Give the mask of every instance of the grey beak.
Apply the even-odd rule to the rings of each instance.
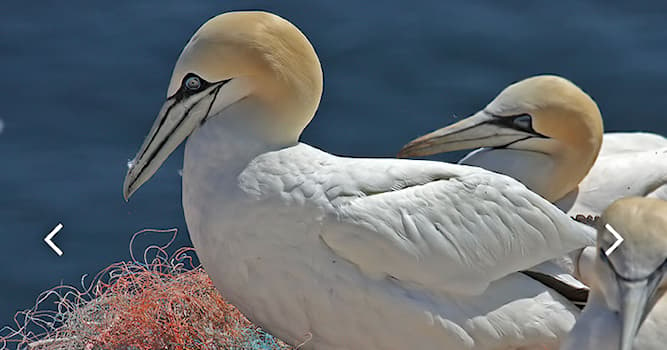
[[[220,89],[223,84],[215,84],[210,87],[195,94],[180,98],[172,97],[164,103],[150,131],[133,161],[129,162],[129,168],[124,181],[123,190],[123,195],[126,200],[143,184],[150,179],[168,157],[198,126],[202,124],[207,117]]]
[[[399,157],[424,156],[452,151],[488,147],[496,147],[505,146],[524,139],[541,135],[513,128],[511,123],[512,117],[500,117],[494,116],[483,110],[471,116],[456,123],[429,133],[414,140],[404,146],[398,154]]]
[[[660,273],[643,280],[629,281],[620,279],[618,280],[620,304],[621,338],[619,345],[619,350],[631,350],[635,338],[642,324],[659,298],[656,294],[658,286],[662,276]]]

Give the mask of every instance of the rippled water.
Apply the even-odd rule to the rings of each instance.
[[[120,1],[109,2],[73,1],[6,2],[0,6],[0,102],[0,130],[0,248],[0,323],[8,323],[16,309],[30,307],[38,292],[59,283],[78,283],[82,274],[93,273],[112,262],[128,258],[127,244],[132,233],[142,228],[181,227],[181,243],[187,242],[180,198],[181,149],[168,160],[159,173],[126,204],[120,191],[128,160],[134,155],[163,101],[171,69],[183,45],[200,24],[213,15],[232,9],[267,9],[284,16],[300,27],[313,43],[321,59],[325,76],[325,92],[317,117],[306,130],[302,140],[337,154],[360,156],[393,156],[403,143],[420,134],[482,108],[506,84],[537,73],[558,73],[571,79],[592,95],[602,108],[607,130],[647,130],[667,134],[667,88],[667,2],[646,0],[642,5],[613,5],[604,1],[510,2],[430,1],[366,1],[361,8],[358,1],[208,1],[188,2],[172,0]],[[65,226],[56,239],[65,254],[59,258],[41,240],[60,221]]]

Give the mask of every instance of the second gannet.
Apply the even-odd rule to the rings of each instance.
[[[616,199],[628,196],[667,196],[667,141],[661,149],[661,136],[649,134],[605,134],[606,146],[603,142],[603,126],[601,114],[593,99],[573,83],[561,77],[546,75],[529,78],[508,86],[486,107],[472,116],[413,140],[400,151],[399,156],[422,156],[456,150],[484,147],[469,154],[458,163],[481,167],[514,177],[530,188],[572,215],[598,215]]]
[[[555,349],[573,324],[579,310],[562,295],[519,271],[593,242],[595,231],[569,218],[557,208],[515,180],[478,168],[434,162],[391,159],[361,159],[337,157],[297,141],[315,113],[323,88],[321,65],[311,44],[294,25],[275,15],[263,12],[233,12],[217,16],[205,23],[185,46],[175,66],[164,105],[130,167],[123,186],[126,199],[155,173],[161,164],[178,145],[187,139],[183,172],[183,205],[190,236],[202,263],[217,288],[252,321],[291,344],[302,344],[304,349],[450,349]]]
[[[616,154],[640,152],[667,149],[667,138],[653,133],[641,132],[610,132],[604,134],[602,146],[600,150],[599,157],[611,156]]]
[[[599,226],[597,246],[584,262],[583,273],[591,287],[590,295],[587,305],[561,350],[597,350],[601,349],[626,350],[664,350],[667,342],[667,299],[661,298],[667,289],[667,201],[651,198],[631,197],[615,201],[603,214]],[[618,240],[610,231],[615,230],[625,240],[607,256],[607,251]]]

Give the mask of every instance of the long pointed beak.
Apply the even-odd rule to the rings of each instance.
[[[496,147],[505,146],[520,140],[536,136],[530,133],[515,129],[505,123],[502,117],[496,117],[483,110],[471,116],[456,123],[437,130],[413,140],[402,148],[398,154],[399,157],[424,156],[452,151],[479,148],[482,147]]]
[[[165,102],[150,131],[136,156],[129,164],[129,168],[124,181],[123,190],[123,195],[126,201],[143,183],[149,180],[167,158],[207,117],[221,87],[221,84],[216,84],[198,93],[187,97],[178,94]]]
[[[619,350],[631,350],[635,338],[643,322],[659,298],[656,292],[661,278],[653,276],[649,279],[634,281],[618,280],[619,287],[621,332],[621,340],[619,344]]]

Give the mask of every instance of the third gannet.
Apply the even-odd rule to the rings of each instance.
[[[590,297],[587,305],[561,350],[598,350],[602,349],[625,350],[664,350],[667,344],[667,299],[661,297],[667,289],[667,201],[652,198],[630,197],[615,201],[603,214],[599,225],[598,242],[590,255],[584,258],[582,271],[591,287]],[[618,240],[609,230],[614,230],[624,238],[623,242],[607,256],[606,251]]]
[[[555,349],[573,324],[579,310],[567,299],[519,271],[593,242],[595,231],[569,218],[557,208],[515,180],[478,168],[434,162],[391,159],[361,159],[337,157],[297,141],[299,136],[314,115],[322,92],[322,72],[316,53],[304,35],[288,21],[266,12],[233,12],[217,16],[205,23],[185,46],[173,70],[166,101],[128,171],[123,188],[126,199],[149,179],[174,149],[187,138],[183,172],[183,205],[190,237],[208,274],[226,298],[256,323],[286,341],[306,349],[441,349],[458,350]]]
[[[484,147],[469,154],[458,163],[478,166],[514,177],[570,214],[597,215],[616,199],[628,196],[667,196],[667,140],[657,135],[641,133],[605,134],[603,144],[603,126],[601,114],[593,99],[573,83],[561,77],[547,75],[528,78],[509,86],[481,111],[456,123],[413,140],[400,151],[399,156],[422,156],[456,150]]]

